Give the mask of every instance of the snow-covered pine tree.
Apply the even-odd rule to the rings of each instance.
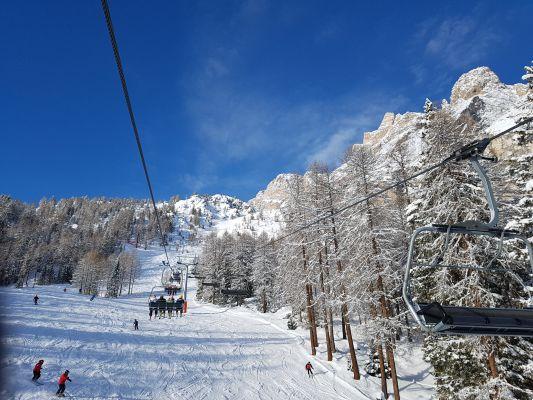
[[[524,66],[525,73],[522,77],[522,80],[525,80],[528,84],[528,97],[527,97],[529,101],[533,101],[533,62],[532,60],[531,65],[528,65]]]
[[[256,296],[258,300],[258,306],[261,312],[273,311],[279,304],[275,290],[275,272],[277,263],[276,258],[276,254],[273,247],[269,246],[269,240],[267,235],[263,232],[257,239],[257,246],[259,249],[255,254],[252,266],[252,275],[254,290]]]
[[[307,315],[307,324],[309,328],[311,353],[315,356],[318,345],[317,326],[317,314],[315,304],[313,287],[316,287],[316,274],[309,268],[309,250],[307,246],[307,232],[303,231],[298,234],[293,235],[281,243],[279,262],[280,268],[280,281],[286,283],[284,290],[284,296],[294,306],[305,304],[304,308]],[[282,211],[285,223],[284,232],[290,232],[300,227],[313,217],[304,206],[305,198],[304,177],[299,176],[289,184],[288,193],[289,197]]]
[[[426,98],[425,101],[423,109],[424,111],[424,118],[422,123],[421,136],[423,139],[427,133],[427,131],[433,112],[436,110],[435,107],[429,98]]]
[[[380,362],[382,391],[386,398],[388,393],[385,370],[386,358],[391,370],[394,394],[395,398],[400,398],[394,358],[394,339],[391,335],[396,329],[397,320],[393,318],[391,306],[391,296],[398,284],[397,270],[389,258],[388,252],[389,242],[388,224],[391,219],[389,207],[385,206],[386,198],[374,197],[363,202],[358,206],[351,209],[349,214],[343,216],[346,221],[343,228],[346,232],[344,246],[352,256],[352,266],[357,272],[356,287],[351,288],[352,294],[363,298],[358,301],[363,308],[359,311],[370,316],[362,332],[377,350]],[[345,157],[348,180],[345,194],[347,199],[366,198],[383,184],[384,171],[381,170],[378,158],[371,146],[357,145],[349,149]]]

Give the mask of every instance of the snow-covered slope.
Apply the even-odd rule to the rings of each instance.
[[[365,377],[355,386],[349,372],[339,363],[323,363],[314,358],[315,376],[313,380],[306,376],[304,365],[309,359],[303,331],[287,331],[284,312],[263,316],[247,308],[223,308],[195,301],[195,281],[189,282],[189,312],[182,318],[148,320],[147,300],[152,287],[158,283],[163,255],[160,247],[137,251],[142,264],[142,275],[136,283],[134,294],[114,299],[98,297],[93,301],[70,286],[57,285],[18,289],[13,287],[0,289],[0,315],[3,331],[1,344],[4,349],[0,371],[6,379],[0,395],[0,399],[51,399],[57,388],[57,377],[68,368],[72,382],[67,382],[67,396],[77,399],[210,399],[294,399],[303,400],[372,399],[379,390],[379,379]],[[430,390],[431,378],[423,367],[399,364],[403,375],[408,378],[400,382],[407,399],[426,399]],[[38,359],[45,359],[40,386],[31,383],[31,370]],[[139,319],[139,331],[133,331],[133,319]],[[35,307],[32,299],[37,292],[41,303]]]

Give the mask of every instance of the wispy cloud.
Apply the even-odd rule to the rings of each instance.
[[[460,17],[456,18],[450,18],[440,21],[434,28],[426,32],[426,39],[425,50],[427,54],[434,56],[446,63],[449,67],[457,69],[462,69],[470,66],[481,60],[490,50],[490,47],[500,41],[500,37],[493,29],[491,25],[475,17]]]
[[[371,93],[350,93],[325,101],[309,101],[292,104],[280,98],[270,97],[264,94],[243,91],[227,82],[211,85],[209,90],[189,101],[189,109],[205,152],[210,154],[209,158],[224,163],[255,159],[259,160],[274,155],[279,159],[285,159],[285,168],[304,169],[311,161],[321,161],[332,165],[336,164],[348,146],[360,140],[363,132],[377,127],[384,113],[388,111],[397,111],[403,108],[407,102],[405,98],[391,96],[376,90]]]
[[[317,161],[325,163],[331,166],[337,165],[347,148],[353,144],[361,141],[364,132],[376,129],[385,112],[397,111],[405,107],[408,102],[406,98],[402,96],[391,97],[384,93],[372,93],[364,96],[360,96],[351,103],[356,107],[350,113],[341,118],[333,125],[326,126],[321,137],[310,150],[306,157],[307,164]]]
[[[486,14],[480,6],[467,16],[452,16],[444,18],[431,18],[422,22],[414,34],[411,51],[416,57],[416,62],[409,68],[417,84],[427,84],[429,80],[435,88],[441,89],[449,85],[454,77],[456,71],[462,72],[469,68],[479,66],[490,52],[492,48],[505,40],[506,35],[497,28],[498,24],[494,24],[494,16]]]

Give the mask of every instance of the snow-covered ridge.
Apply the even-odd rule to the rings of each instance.
[[[177,224],[180,230],[202,235],[211,232],[217,232],[218,235],[222,235],[226,232],[231,234],[240,233],[245,233],[258,235],[264,232],[272,237],[280,228],[276,212],[271,212],[259,210],[253,205],[236,198],[226,195],[216,194],[214,195],[194,195],[184,200],[177,201],[174,205],[174,210]]]
[[[281,228],[281,209],[288,199],[289,187],[298,175],[289,173],[282,173],[270,182],[264,190],[259,191],[255,197],[248,202],[226,195],[194,195],[184,200],[177,201],[173,207],[180,229],[203,233],[216,231],[221,236],[224,232],[258,234],[264,232],[273,237]],[[527,101],[528,88],[526,84],[504,84],[494,72],[487,67],[478,67],[462,75],[452,87],[449,101],[445,99],[439,102],[443,108],[448,108],[457,118],[466,121],[474,121],[482,126],[487,134],[494,134],[515,124],[520,117],[533,115],[533,111]],[[376,130],[364,133],[363,145],[373,147],[384,162],[400,143],[406,147],[409,163],[416,164],[422,152],[422,140],[421,131],[425,116],[423,112],[407,112],[403,114],[396,114],[387,112]],[[508,136],[492,143],[489,150],[502,159],[511,155],[510,151],[516,151],[516,146],[509,146],[513,136]],[[345,174],[345,165],[341,165],[332,173],[333,179],[342,179]],[[533,152],[532,148],[525,148],[526,152]]]
[[[487,134],[494,134],[515,124],[520,117],[529,116],[533,113],[531,106],[527,101],[527,85],[520,83],[508,85],[501,82],[498,76],[488,67],[478,67],[462,75],[454,85],[451,92],[450,101],[445,99],[441,100],[441,106],[450,110],[457,118],[466,121],[473,121],[481,125]],[[384,155],[390,152],[399,143],[404,142],[412,159],[417,159],[421,151],[421,124],[424,117],[424,112],[409,112],[404,114],[386,113],[379,128],[374,131],[364,133],[363,144],[372,146]],[[500,156],[506,156],[506,149],[511,137],[507,136],[503,140],[493,143],[491,151]]]
[[[512,84],[502,83],[497,75],[489,67],[478,67],[460,76],[451,91],[450,100],[443,99],[440,103],[442,107],[447,108],[460,120],[477,122],[484,129],[487,134],[495,134],[513,125],[522,117],[533,115],[531,102],[527,103],[528,86],[522,83]],[[397,145],[403,144],[406,148],[409,163],[414,164],[419,160],[422,150],[422,141],[421,130],[424,119],[424,112],[407,112],[403,114],[396,114],[388,112],[384,116],[380,125],[376,130],[364,133],[363,145],[373,147],[382,160],[386,161]],[[297,175],[291,174],[281,174],[272,181],[265,190],[261,191],[249,203],[259,206],[272,212],[279,210],[287,196],[287,189],[289,182]],[[492,143],[488,150],[502,159],[521,154],[511,153],[519,150],[514,146],[510,145],[513,139],[512,135],[508,135],[499,140]],[[334,179],[342,179],[346,166],[341,164],[332,174]],[[533,148],[524,146],[523,151],[527,153],[533,152]]]

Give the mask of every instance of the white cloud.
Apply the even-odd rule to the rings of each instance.
[[[326,129],[320,140],[315,143],[314,147],[310,149],[306,157],[306,163],[309,164],[315,161],[319,161],[334,166],[338,164],[347,148],[353,144],[361,141],[364,132],[376,129],[382,119],[385,112],[392,111],[397,111],[402,108],[407,104],[407,100],[403,96],[391,97],[384,94],[375,94],[360,97],[355,101],[356,108],[353,112],[339,119],[335,125],[325,127]]]
[[[474,12],[473,15],[465,17],[451,17],[440,20],[433,18],[422,23],[420,29],[415,35],[415,39],[423,44],[425,54],[438,60],[446,64],[446,66],[455,69],[463,69],[471,66],[483,59],[489,52],[492,46],[496,44],[502,40],[501,35],[495,29],[494,24],[479,12]]]
[[[441,59],[451,67],[458,69],[464,68],[470,66],[479,61],[489,52],[491,46],[499,41],[499,37],[485,21],[480,21],[470,17],[463,18],[451,18],[443,20],[436,29],[434,36],[431,37],[426,44],[426,52]]]
[[[330,136],[329,140],[314,152],[307,157],[307,164],[311,164],[312,162],[317,161],[329,164],[338,160],[350,144],[354,144],[361,132],[354,128],[355,129],[342,130],[337,132]]]

